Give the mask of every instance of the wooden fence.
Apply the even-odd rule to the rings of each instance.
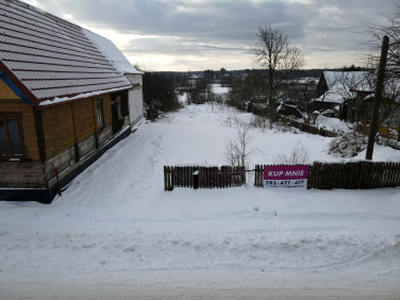
[[[175,166],[164,166],[164,184],[165,190],[170,191],[176,187],[201,188],[225,188],[244,185],[246,182],[245,169],[241,167],[221,166],[223,167],[181,166],[183,167]]]
[[[280,115],[280,119],[285,122],[288,126],[294,127],[300,130],[301,131],[316,135],[320,135],[326,137],[334,137],[338,136],[338,132],[333,131],[325,128],[318,128],[318,126],[307,123],[302,122],[295,120],[292,119],[288,117]]]
[[[350,189],[366,189],[386,187],[393,187],[400,186],[400,163],[382,162],[373,162],[364,161],[360,162],[340,163],[320,163],[316,162],[309,166],[308,188],[327,189],[339,188]],[[264,165],[256,165],[255,170],[255,186],[263,186]]]

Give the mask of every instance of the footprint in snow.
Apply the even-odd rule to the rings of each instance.
[[[133,246],[131,247],[129,247],[123,250],[124,253],[134,252],[135,250]]]

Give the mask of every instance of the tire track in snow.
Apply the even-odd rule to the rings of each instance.
[[[269,235],[257,237],[239,233],[215,237],[211,234],[190,234],[152,233],[138,231],[129,233],[90,234],[86,233],[74,234],[46,234],[37,233],[35,239],[29,234],[1,232],[1,237],[8,242],[0,244],[1,269],[0,278],[22,278],[39,270],[38,277],[49,278],[62,274],[69,274],[70,278],[64,280],[75,280],[106,276],[106,274],[118,274],[119,278],[129,277],[130,272],[144,270],[148,271],[167,270],[222,270],[237,269],[291,272],[303,271],[320,272],[332,269],[341,269],[350,270],[361,265],[367,266],[383,259],[391,261],[395,264],[400,262],[399,242],[393,243],[383,238],[375,238],[374,242],[364,243],[362,239],[368,239],[368,236],[341,236],[334,238],[307,235],[302,237],[288,235],[286,241]],[[382,266],[372,272],[391,274],[386,267]]]

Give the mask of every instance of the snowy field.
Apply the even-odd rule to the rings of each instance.
[[[400,188],[365,190],[344,190],[266,189],[253,187],[250,177],[248,186],[221,190],[206,190],[176,189],[170,193],[163,190],[163,166],[188,164],[221,165],[227,163],[224,153],[228,139],[235,136],[239,119],[249,123],[254,117],[222,106],[211,105],[189,106],[156,122],[143,123],[136,132],[109,151],[77,178],[66,191],[51,204],[0,202],[0,299],[119,299],[123,298],[138,299],[400,299]],[[250,165],[276,162],[296,149],[302,149],[307,161],[342,161],[327,153],[331,139],[302,133],[251,127],[250,132],[252,139],[248,147],[255,151],[249,160]],[[400,161],[400,151],[376,146],[373,160],[386,161]],[[356,160],[362,159],[366,154],[362,152]]]

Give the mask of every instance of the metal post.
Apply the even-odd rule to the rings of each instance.
[[[372,117],[370,126],[370,130],[368,142],[366,155],[366,159],[372,160],[373,150],[374,145],[375,141],[375,136],[377,132],[378,128],[379,107],[381,100],[385,74],[386,62],[389,45],[389,38],[386,36],[384,36],[382,46],[378,76],[377,83],[373,105]]]

